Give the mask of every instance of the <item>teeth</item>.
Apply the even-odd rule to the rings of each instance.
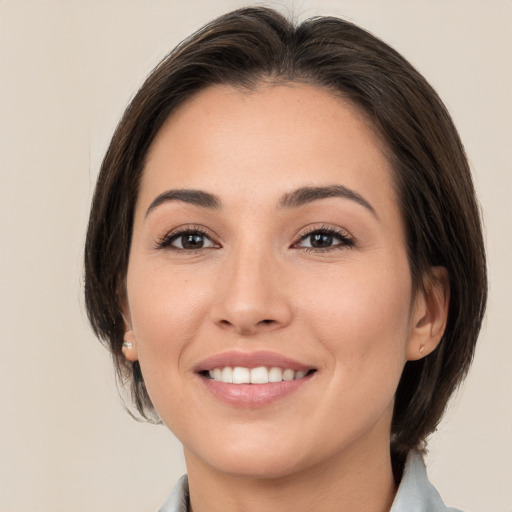
[[[251,371],[247,368],[239,367],[235,367],[233,370],[232,374],[233,378],[232,382],[236,384],[246,384],[250,383],[251,379]],[[223,373],[224,375],[224,370],[227,370],[225,369],[224,368]]]
[[[277,367],[272,367],[269,371],[269,382],[281,382],[283,379],[283,373],[281,369]]]
[[[269,382],[269,373],[266,367],[259,367],[251,369],[250,374],[250,382],[254,384],[264,384]]]
[[[295,372],[293,370],[287,369],[283,371],[283,380],[286,381],[290,381],[294,379]]]
[[[259,367],[250,369],[243,367],[225,367],[223,368],[216,368],[208,372],[210,378],[216,381],[225,383],[246,384],[263,384],[300,379],[306,376],[307,371],[295,371],[291,369],[282,369],[278,367],[273,367],[269,368],[263,367]]]
[[[233,369],[229,367],[225,367],[225,368],[221,370],[221,374],[220,378],[222,382],[228,383],[232,383],[233,381]],[[215,369],[214,371],[214,378],[215,376]]]

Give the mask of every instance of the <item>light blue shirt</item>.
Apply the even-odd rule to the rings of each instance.
[[[408,457],[401,482],[392,506],[390,512],[461,512],[456,509],[446,507],[434,486],[429,482],[424,462],[421,454],[415,451],[411,451]],[[172,491],[164,505],[159,510],[159,512],[188,512],[188,483],[186,475],[183,475]]]

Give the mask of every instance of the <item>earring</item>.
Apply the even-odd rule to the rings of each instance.
[[[133,343],[131,342],[123,341],[123,345],[122,343],[123,348],[129,349],[133,348]]]
[[[421,345],[419,349],[419,352],[422,356],[423,354],[425,349],[425,345]]]

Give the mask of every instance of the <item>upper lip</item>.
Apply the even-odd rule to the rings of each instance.
[[[215,368],[234,367],[256,368],[259,367],[278,367],[284,369],[290,369],[296,371],[308,371],[314,368],[310,365],[302,363],[286,356],[268,351],[247,352],[239,351],[228,351],[207,358],[198,363],[195,369],[196,372],[202,372],[215,369]]]

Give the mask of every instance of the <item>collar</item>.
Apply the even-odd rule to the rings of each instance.
[[[424,461],[421,453],[415,450],[411,450],[408,455],[402,478],[390,512],[461,512],[456,509],[446,507],[436,489],[430,482],[428,478]]]
[[[419,452],[412,450],[408,455],[402,479],[390,512],[461,512],[456,509],[446,507],[434,486],[429,482],[423,458]],[[159,510],[159,512],[188,512],[189,491],[187,475],[183,475],[173,489],[166,502]]]

